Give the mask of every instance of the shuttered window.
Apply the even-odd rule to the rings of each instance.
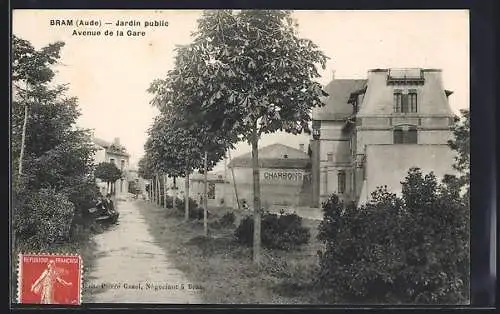
[[[345,193],[346,185],[346,175],[345,171],[342,170],[338,172],[338,193],[343,194],[341,193]]]
[[[404,129],[402,127],[398,127],[394,129],[393,134],[393,140],[394,144],[418,144],[418,133],[416,128],[415,127],[411,127]]]

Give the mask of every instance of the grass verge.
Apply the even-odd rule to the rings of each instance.
[[[140,209],[148,224],[150,231],[157,242],[167,253],[170,259],[186,276],[194,284],[203,288],[201,296],[206,303],[219,304],[314,304],[323,303],[320,296],[320,292],[314,284],[314,280],[318,266],[317,250],[321,247],[316,238],[318,221],[304,219],[303,223],[311,229],[311,242],[298,251],[288,251],[262,250],[262,262],[260,266],[252,264],[252,250],[237,243],[233,237],[235,226],[217,229],[211,227],[209,239],[203,236],[203,221],[192,221],[184,222],[175,210],[156,207],[148,202],[138,200]],[[209,223],[221,215],[216,213],[211,218]]]

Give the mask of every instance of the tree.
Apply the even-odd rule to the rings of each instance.
[[[330,297],[338,298],[337,302],[349,302],[362,300],[368,303],[433,304],[450,303],[448,304],[467,303],[469,286],[469,213],[468,206],[459,196],[459,186],[438,182],[437,178],[431,173],[425,175],[417,168],[412,168],[402,183],[402,195],[398,196],[389,192],[386,187],[380,187],[372,193],[371,201],[359,208],[347,208],[335,194],[324,205],[324,219],[320,225],[318,238],[325,243],[325,250],[320,253],[320,281]]]
[[[190,124],[183,120],[179,120],[180,113],[173,117],[166,117],[165,113],[160,113],[156,118],[152,127],[148,130],[149,136],[145,146],[145,149],[155,169],[164,173],[173,178],[182,177],[186,177],[185,204],[185,219],[188,220],[189,216],[189,175],[196,169],[204,169],[204,155],[205,151],[209,152],[207,157],[208,163],[208,170],[212,169],[224,156],[225,150],[224,146],[218,144],[217,139],[212,138],[210,142],[201,143],[198,132],[201,132],[199,126]]]
[[[114,184],[118,179],[122,178],[122,173],[120,169],[116,167],[116,165],[110,162],[102,162],[97,165],[94,173],[95,177],[100,179],[107,183],[108,186],[108,190],[111,186],[111,193],[115,194]]]
[[[59,53],[64,44],[63,42],[57,42],[49,45],[38,51],[34,49],[31,43],[14,35],[12,43],[12,78],[13,84],[19,93],[17,94],[22,100],[24,108],[24,117],[22,129],[22,134],[20,146],[20,153],[18,161],[18,171],[21,175],[23,171],[23,162],[25,147],[25,138],[28,121],[30,104],[34,102],[40,102],[40,97],[39,89],[44,89],[44,85],[52,80],[54,73],[50,66],[57,62],[60,57]]]
[[[168,82],[163,90],[165,95],[170,95],[170,102],[166,112],[175,111],[174,107],[181,105],[184,113],[189,113],[190,123],[202,121],[208,133],[215,132],[226,134],[225,141],[232,143],[238,140],[246,140],[252,146],[253,187],[254,193],[254,261],[259,263],[261,206],[258,158],[258,143],[262,134],[275,132],[279,130],[297,134],[308,130],[308,124],[312,107],[321,105],[321,96],[327,95],[314,79],[320,77],[315,65],[320,63],[324,69],[327,58],[311,40],[298,38],[296,24],[289,11],[263,10],[243,10],[238,13],[228,10],[204,11],[198,23],[198,29],[194,34],[193,44],[177,48],[179,62],[175,69],[169,72]]]
[[[459,184],[466,187],[468,195],[470,187],[470,115],[469,110],[462,109],[460,112],[460,116],[455,117],[455,123],[452,130],[453,132],[453,139],[448,141],[448,144],[452,150],[456,151],[457,155],[455,158],[454,169],[460,172]]]
[[[95,149],[91,141],[91,134],[89,130],[81,129],[75,126],[76,121],[80,114],[77,99],[66,95],[67,89],[65,85],[54,86],[51,81],[54,74],[50,67],[59,57],[59,50],[65,44],[58,42],[36,52],[30,43],[14,36],[13,41],[13,99],[11,109],[11,150],[12,168],[16,170],[13,176],[13,200],[14,246],[27,245],[26,249],[47,248],[53,247],[54,241],[66,240],[67,230],[75,226],[79,215],[91,206],[98,192],[93,176],[93,156]]]

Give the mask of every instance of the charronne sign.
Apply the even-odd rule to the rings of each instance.
[[[266,171],[262,172],[264,180],[271,181],[298,181],[300,182],[309,180],[309,174],[300,172],[275,171]]]

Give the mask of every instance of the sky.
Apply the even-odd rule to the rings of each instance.
[[[78,97],[81,113],[77,126],[93,129],[95,136],[110,141],[117,137],[130,153],[132,166],[142,157],[148,129],[158,111],[149,103],[152,97],[146,90],[154,79],[163,78],[173,66],[176,46],[189,43],[201,11],[185,10],[14,10],[12,21],[13,34],[31,42],[37,49],[56,41],[65,41],[55,79],[58,83],[70,83],[68,95]],[[450,98],[450,105],[454,111],[469,107],[469,13],[465,10],[379,11],[358,11],[295,11],[294,15],[298,22],[299,37],[310,39],[317,44],[330,59],[325,70],[319,69],[322,76],[319,82],[326,84],[331,80],[333,71],[336,78],[366,78],[368,69],[379,68],[404,67],[439,68],[443,70],[443,81],[445,88],[455,92]],[[299,148],[299,143],[307,143],[307,137],[279,133],[265,136],[260,141],[260,147],[278,142]],[[51,20],[69,20],[101,22],[100,26],[85,26],[51,25]],[[241,142],[231,153],[232,157],[249,152],[251,146]],[[101,36],[72,35],[74,31],[101,30]],[[140,26],[116,26],[116,21],[138,21]],[[105,30],[122,30],[125,36],[104,36]],[[126,30],[145,31],[145,36],[127,36]],[[156,22],[167,26],[145,27],[145,22]]]

